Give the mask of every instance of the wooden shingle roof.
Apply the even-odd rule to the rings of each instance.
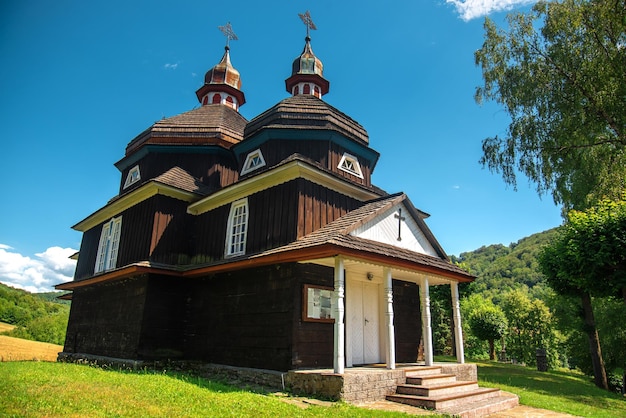
[[[153,181],[179,189],[201,195],[206,195],[210,193],[211,189],[205,185],[198,179],[193,176],[185,170],[176,166],[151,180]]]
[[[243,139],[243,135],[247,120],[235,110],[228,106],[217,104],[208,105],[171,117],[158,121],[131,141],[126,147],[126,156],[143,145],[152,143],[161,144],[169,144],[200,145],[217,143],[229,145],[237,143]]]
[[[315,96],[302,94],[290,97],[283,100],[250,121],[245,129],[244,137],[249,138],[264,129],[286,129],[319,130],[334,130],[351,139],[366,146],[369,142],[369,138],[366,130],[357,122],[342,112]]]

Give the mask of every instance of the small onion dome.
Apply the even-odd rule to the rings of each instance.
[[[292,73],[291,77],[285,80],[286,90],[293,95],[304,94],[312,94],[319,98],[329,92],[329,81],[323,78],[323,65],[320,59],[316,57],[312,50],[310,42],[311,38],[307,36],[305,39],[305,46],[300,56],[295,59],[292,65]]]
[[[245,98],[244,93],[240,90],[241,86],[241,78],[239,73],[231,64],[228,45],[226,46],[224,54],[220,62],[208,71],[205,76],[205,84],[195,92],[198,99],[202,105],[213,104],[225,104],[236,109],[245,103]]]

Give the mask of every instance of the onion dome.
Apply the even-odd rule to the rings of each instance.
[[[226,45],[224,54],[220,62],[208,71],[205,76],[205,82],[203,86],[196,91],[197,98],[203,106],[210,104],[223,104],[231,107],[236,110],[245,103],[245,98],[244,93],[240,90],[241,86],[241,78],[239,73],[231,64],[229,52],[230,47]]]
[[[319,98],[329,92],[329,81],[323,78],[323,65],[320,59],[316,57],[311,48],[311,39],[308,35],[305,39],[305,46],[300,56],[295,59],[292,65],[292,73],[291,77],[285,80],[286,90],[293,95],[304,94],[311,94]]]

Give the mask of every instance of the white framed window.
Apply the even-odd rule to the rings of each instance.
[[[255,170],[266,165],[266,163],[260,149],[250,152],[247,156],[242,168],[241,175],[243,175]]]
[[[125,181],[124,188],[123,186],[124,189],[137,182],[141,179],[139,167],[138,165],[135,165],[129,172]]]
[[[121,229],[122,216],[116,218],[113,218],[103,225],[98,249],[94,274],[97,273],[115,268],[116,266]]]
[[[364,178],[357,157],[351,155],[347,153],[344,153],[339,163],[338,167],[339,169],[361,178]]]
[[[226,238],[226,247],[225,252],[226,256],[233,256],[243,254],[245,253],[246,242],[248,221],[248,202],[246,198],[232,203],[229,215]]]

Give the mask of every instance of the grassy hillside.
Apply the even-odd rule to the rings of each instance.
[[[69,315],[70,305],[65,301],[58,300],[54,293],[41,294],[32,294],[23,290],[12,288],[0,283],[0,321],[15,326],[15,329],[2,333],[15,337],[55,344],[63,344]]]
[[[538,286],[545,286],[545,280],[539,271],[537,259],[541,250],[554,236],[557,229],[553,229],[531,235],[507,246],[500,244],[483,246],[473,251],[461,253],[458,257],[452,256],[452,261],[460,264],[478,277],[470,286],[470,291],[474,293],[489,292],[495,294],[525,286],[531,288]]]

